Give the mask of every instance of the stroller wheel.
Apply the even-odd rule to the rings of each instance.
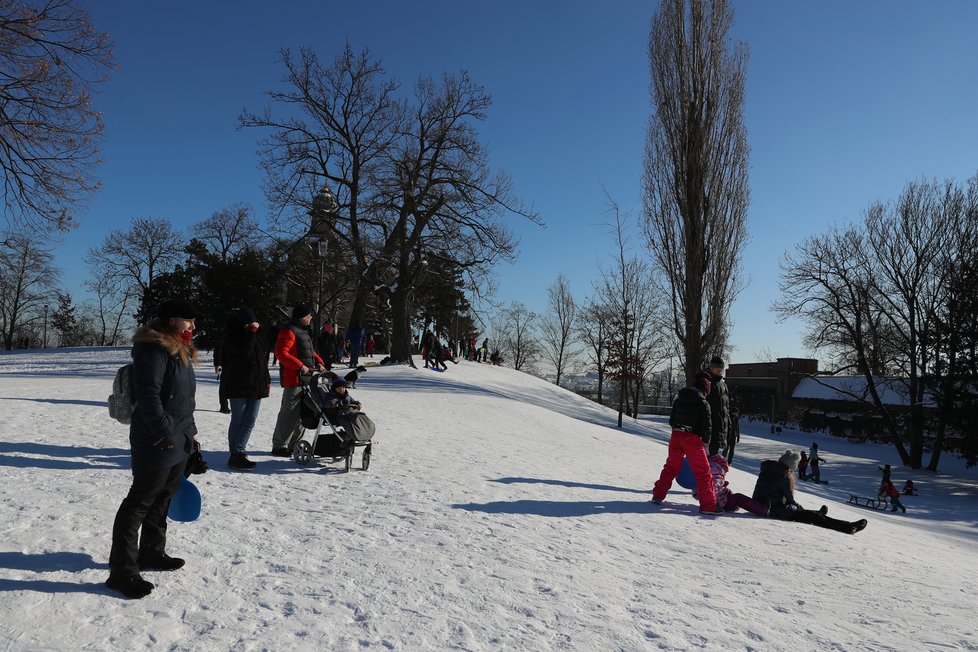
[[[307,465],[312,458],[312,448],[308,441],[300,441],[295,444],[293,453],[293,457],[296,462],[301,465]]]
[[[345,458],[345,471],[348,472],[352,469],[352,463],[355,447],[351,445]]]
[[[362,457],[362,470],[366,471],[369,467],[372,446],[368,444],[364,449]]]

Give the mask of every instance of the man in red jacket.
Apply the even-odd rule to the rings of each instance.
[[[300,420],[301,398],[300,375],[308,374],[314,366],[319,371],[325,371],[324,363],[315,350],[308,328],[312,320],[312,311],[306,304],[298,304],[293,308],[291,321],[279,331],[274,349],[280,368],[280,382],[284,389],[280,409],[273,435],[271,455],[285,457],[290,456],[293,444],[300,438],[303,431]]]

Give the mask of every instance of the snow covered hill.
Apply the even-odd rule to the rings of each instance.
[[[250,447],[259,466],[251,473],[230,472],[226,465],[226,416],[217,412],[217,388],[207,359],[198,366],[198,427],[212,471],[194,478],[204,496],[204,515],[192,524],[170,524],[168,552],[188,559],[183,570],[143,574],[158,587],[147,599],[128,601],[104,588],[112,518],[129,482],[127,429],[111,421],[104,406],[115,370],[129,355],[125,348],[31,351],[0,355],[0,650],[126,650],[135,649],[256,650],[684,650],[893,650],[978,649],[974,609],[978,586],[978,477],[949,459],[945,476],[909,472],[894,465],[894,481],[914,477],[924,495],[906,499],[908,515],[884,513],[846,505],[849,492],[865,494],[878,484],[877,464],[893,462],[889,448],[821,437],[828,485],[805,485],[800,500],[808,506],[830,505],[830,516],[870,519],[868,529],[854,536],[747,515],[701,516],[688,491],[676,487],[660,508],[648,504],[649,490],[665,458],[668,430],[660,417],[615,427],[614,412],[516,371],[464,362],[442,374],[403,367],[372,368],[352,392],[379,426],[370,470],[342,473],[338,464],[304,467],[267,454],[281,390],[264,402]],[[785,433],[779,440],[746,422],[730,486],[749,495],[758,461],[810,444],[811,434]]]

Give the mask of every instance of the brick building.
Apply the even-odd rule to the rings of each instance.
[[[818,375],[818,363],[817,359],[795,358],[779,358],[774,362],[761,362],[730,364],[725,371],[726,382],[730,391],[732,403],[741,409],[741,413],[762,416],[774,420],[779,420],[784,418],[792,404],[792,394],[804,375]]]

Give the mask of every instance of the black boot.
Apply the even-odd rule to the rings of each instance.
[[[172,557],[164,553],[158,556],[138,559],[140,570],[155,570],[168,571],[180,569],[185,565],[185,559]]]
[[[255,462],[249,460],[244,453],[232,453],[228,461],[228,465],[233,468],[243,470],[250,470],[257,466]]]
[[[864,519],[855,522],[851,524],[850,534],[855,534],[860,531],[864,529],[868,525],[868,521]]]
[[[136,574],[131,576],[123,577],[110,576],[105,583],[106,587],[121,592],[125,597],[133,599],[140,599],[150,594],[154,587],[152,583],[142,579],[140,575]]]

